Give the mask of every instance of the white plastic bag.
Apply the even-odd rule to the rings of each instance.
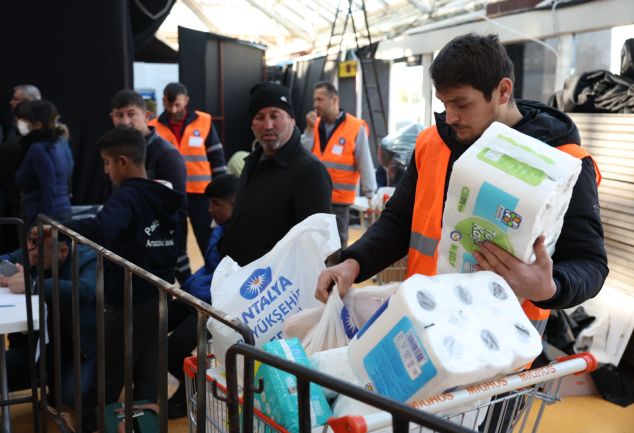
[[[321,303],[313,297],[319,273],[325,268],[324,261],[333,252],[341,248],[334,215],[326,214],[315,214],[293,227],[284,238],[279,241],[268,254],[241,268],[231,257],[225,257],[219,264],[214,274],[211,287],[213,306],[245,323],[253,332],[257,346],[282,337],[283,322],[285,318],[296,312],[317,306]],[[242,338],[231,328],[210,318],[207,326],[213,337],[213,351],[217,360],[224,364],[226,350]]]
[[[296,314],[287,320],[284,327],[284,338],[298,337],[301,341],[307,355],[326,350],[346,346],[352,336],[356,333],[357,329],[344,306],[336,286],[334,286],[326,304]]]
[[[378,309],[397,290],[401,283],[397,282],[384,285],[374,286],[367,286],[355,288],[351,288],[343,299],[343,302],[357,328],[361,328]]]

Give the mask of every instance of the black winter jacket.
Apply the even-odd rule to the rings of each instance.
[[[124,181],[113,193],[95,218],[73,221],[69,224],[70,228],[164,280],[173,283],[177,253],[174,240],[174,232],[178,219],[177,212],[183,202],[183,195],[155,181],[141,178],[132,178]],[[105,300],[112,305],[123,305],[124,275],[122,268],[105,260]],[[134,305],[158,295],[158,290],[146,281],[134,276],[132,281]]]
[[[240,178],[240,183],[232,218],[219,244],[221,256],[228,255],[242,267],[266,254],[295,225],[314,213],[331,213],[332,184],[328,173],[322,163],[300,144],[300,132],[295,128],[292,136],[286,144],[271,158],[262,159],[263,151],[259,145],[245,160],[245,165]]]
[[[594,296],[599,292],[608,273],[607,256],[604,245],[594,166],[589,157],[582,160],[582,170],[573,190],[571,201],[565,216],[561,234],[555,246],[553,277],[558,290],[552,299],[534,304],[542,308],[568,308],[577,305]],[[357,282],[363,281],[407,254],[409,245],[416,186],[418,175],[415,159],[412,158],[406,173],[401,180],[393,196],[388,202],[380,218],[361,239],[342,252],[341,259],[354,258],[359,262],[361,269]],[[577,128],[569,117],[560,111],[536,102],[517,100],[517,105],[524,118],[512,128],[554,146],[575,143],[580,144],[580,137]],[[445,186],[445,198],[453,164],[464,152],[468,146],[457,143],[452,129],[445,122],[445,113],[436,113],[436,122],[439,134],[451,151]]]

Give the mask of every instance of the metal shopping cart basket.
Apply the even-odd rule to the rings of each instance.
[[[215,359],[208,357],[208,367],[206,396],[207,402],[207,432],[220,433],[241,431],[240,416],[253,418],[253,432],[272,432],[287,433],[285,429],[270,418],[256,409],[243,409],[242,400],[237,391],[237,378],[236,359],[238,355],[279,368],[297,376],[298,410],[302,433],[319,431],[341,433],[392,432],[438,432],[461,433],[479,431],[501,433],[536,432],[546,406],[560,400],[558,394],[561,379],[566,376],[592,371],[596,368],[596,361],[591,354],[585,353],[559,359],[549,365],[485,381],[404,405],[322,373],[274,356],[251,346],[236,343],[227,353],[227,374],[226,379],[213,373]],[[325,427],[310,430],[309,387],[310,381],[372,406],[381,410],[369,415],[359,416],[351,415],[339,418],[331,418]],[[195,427],[195,413],[196,391],[195,387],[196,357],[185,360],[185,369],[190,431]]]
[[[205,392],[207,413],[206,418],[206,433],[224,433],[229,431],[227,412],[227,387],[225,378],[221,374],[213,355],[207,355],[207,384]],[[196,383],[197,357],[193,356],[185,359],[184,364],[185,382],[187,398],[187,409],[190,433],[194,433],[196,429],[196,410],[197,394]],[[253,431],[260,433],[289,433],[283,428],[258,410],[254,408],[253,423]]]

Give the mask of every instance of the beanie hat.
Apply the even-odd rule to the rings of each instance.
[[[249,119],[253,119],[259,110],[266,107],[276,107],[285,111],[293,118],[295,118],[294,109],[291,102],[290,93],[288,88],[282,85],[272,82],[262,82],[253,87],[250,92],[249,113]]]

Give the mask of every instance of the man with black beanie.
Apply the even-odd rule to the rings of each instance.
[[[242,267],[263,256],[295,225],[314,213],[331,213],[332,184],[329,175],[322,163],[301,146],[299,130],[295,127],[295,113],[291,102],[289,90],[284,86],[270,82],[262,82],[251,89],[249,108],[251,127],[258,144],[255,149],[245,160],[232,219],[219,245],[221,256],[228,255]]]

